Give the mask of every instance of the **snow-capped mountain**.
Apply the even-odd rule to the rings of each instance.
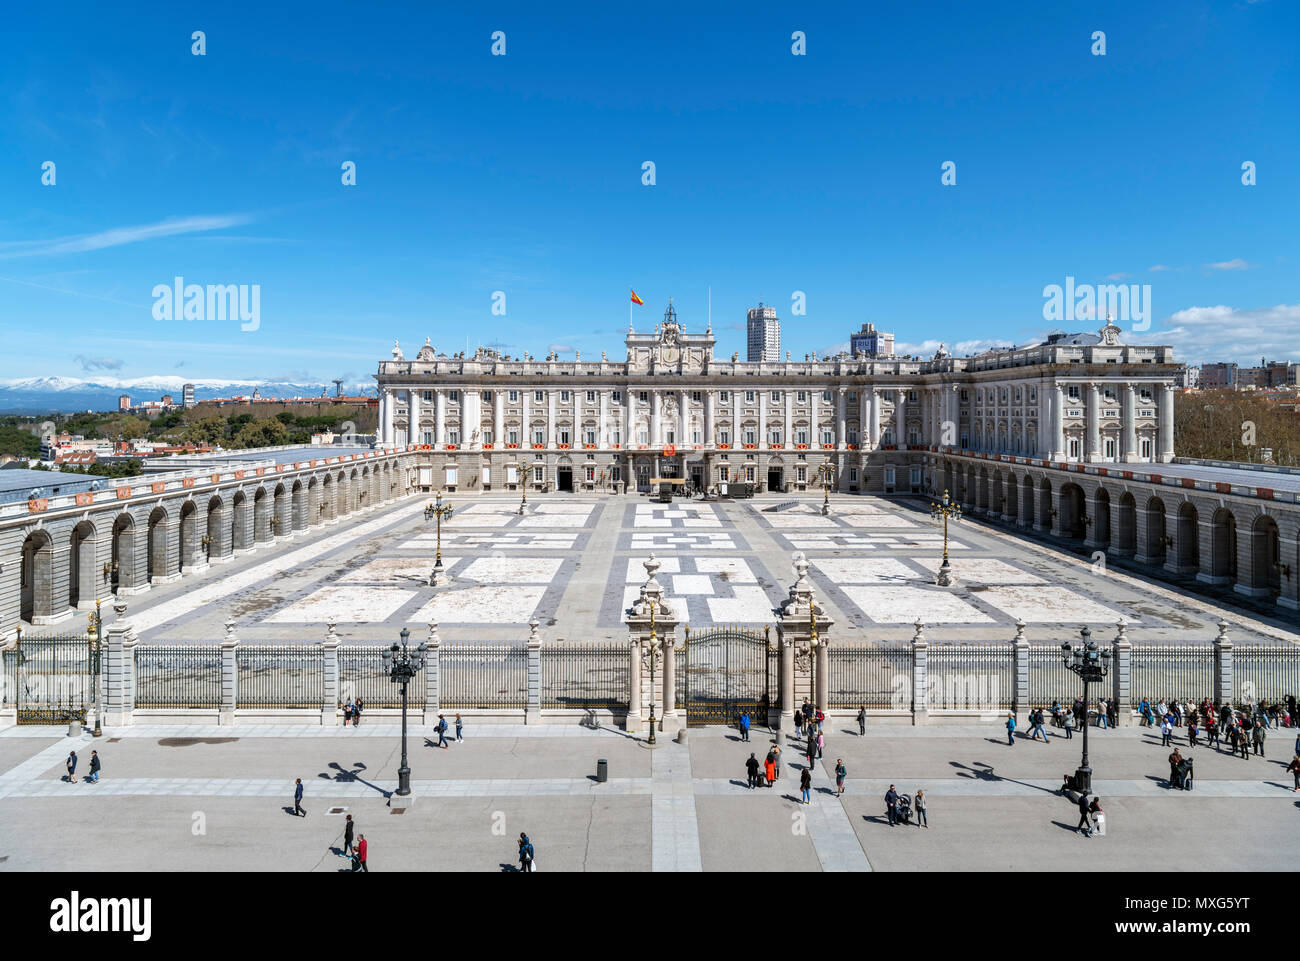
[[[0,380],[0,413],[27,413],[117,410],[119,395],[129,394],[133,403],[159,400],[163,394],[171,394],[176,403],[180,402],[184,384],[194,384],[196,400],[249,395],[257,388],[260,397],[275,398],[302,397],[319,397],[324,390],[329,396],[335,393],[334,384],[276,382],[261,380],[223,380],[160,375],[130,378],[96,377],[92,379],[56,376]],[[373,393],[375,384],[371,383],[343,384],[344,394]]]

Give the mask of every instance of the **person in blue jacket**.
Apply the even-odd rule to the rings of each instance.
[[[1016,726],[1016,721],[1013,713],[1008,713],[1006,724],[1006,727],[1009,745],[1014,745],[1014,733]]]

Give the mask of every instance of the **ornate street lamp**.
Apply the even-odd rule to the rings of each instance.
[[[648,744],[656,744],[655,684],[658,641],[655,620],[655,602],[652,596],[648,601],[650,609],[650,624],[649,655],[651,674],[649,728]]]
[[[405,798],[410,796],[410,773],[407,754],[407,685],[425,666],[427,645],[422,642],[413,653],[408,647],[409,631],[405,628],[400,632],[401,644],[395,643],[381,654],[385,672],[389,674],[391,682],[401,684],[402,711],[401,764],[398,771],[399,784],[395,793],[399,797]]]
[[[441,525],[443,518],[451,516],[453,509],[449,504],[443,505],[441,491],[436,492],[436,504],[430,503],[424,510],[424,516],[427,522],[432,519],[436,519],[436,554],[435,563],[428,581],[429,586],[439,586],[444,573],[441,551]]]
[[[526,496],[526,481],[520,485],[522,494],[521,499],[521,503],[518,512],[521,516],[525,514],[527,505]]]
[[[210,561],[212,538],[206,535],[201,538],[201,545],[205,551],[205,556],[210,563]]]
[[[950,499],[949,492],[945,489],[940,502],[931,504],[931,519],[937,523],[942,518],[944,535],[942,564],[939,570],[936,583],[940,586],[952,586],[955,581],[951,568],[949,558],[949,545],[948,524],[950,519],[955,521],[961,519],[962,513],[960,504]]]
[[[92,707],[95,719],[93,730],[93,737],[102,737],[103,733],[98,698],[100,684],[103,628],[102,619],[101,600],[97,597],[95,603],[95,611],[91,618],[89,650],[90,655]]]
[[[829,514],[829,492],[835,468],[830,462],[824,462],[818,467],[818,471],[822,476],[822,481],[824,493],[824,499],[822,513],[824,516]]]
[[[809,609],[810,613],[810,625],[809,648],[810,670],[811,699],[814,717],[818,708],[817,701],[816,674],[817,650],[819,640],[817,628],[816,609],[815,603],[810,595]]]
[[[1091,770],[1088,757],[1088,734],[1087,711],[1089,700],[1089,684],[1099,682],[1108,674],[1111,654],[1109,649],[1099,651],[1097,644],[1091,637],[1090,629],[1085,627],[1080,630],[1082,644],[1073,648],[1069,642],[1062,643],[1062,656],[1064,665],[1084,681],[1084,709],[1082,754],[1081,765],[1075,773],[1075,790],[1082,792],[1091,792]]]

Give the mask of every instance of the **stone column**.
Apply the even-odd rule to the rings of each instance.
[[[1087,462],[1097,462],[1103,459],[1100,438],[1100,386],[1094,382],[1086,385],[1087,396],[1086,401],[1086,426],[1085,447],[1083,460]]]
[[[925,638],[922,621],[918,618],[914,625],[914,635],[911,642],[913,670],[912,701],[912,716],[914,726],[928,723],[928,642]]]
[[[540,621],[534,619],[529,622],[530,634],[527,643],[528,675],[528,691],[525,724],[537,724],[541,722],[540,660],[541,656],[542,640],[539,634]]]
[[[1123,435],[1123,462],[1128,463],[1135,463],[1140,461],[1140,453],[1138,448],[1136,430],[1136,406],[1137,400],[1135,386],[1131,383],[1123,386],[1123,406],[1122,413]]]
[[[238,701],[238,671],[236,654],[239,644],[234,621],[229,619],[225,623],[225,636],[221,643],[221,703],[218,723],[222,725],[234,724]]]
[[[819,388],[810,392],[809,399],[809,430],[810,450],[821,450],[821,439],[818,413],[822,390]]]
[[[1157,457],[1159,463],[1168,463],[1174,460],[1174,449],[1173,445],[1174,433],[1173,410],[1174,406],[1173,389],[1171,385],[1165,384],[1159,387],[1158,399],[1159,403],[1158,414],[1158,445]]]
[[[652,390],[650,396],[650,431],[649,444],[653,447],[661,445],[661,397],[658,390]]]
[[[644,719],[643,702],[648,691],[663,729],[668,732],[668,724],[661,719],[670,716],[658,709],[662,702],[650,682],[645,660],[655,657],[656,683],[664,676],[658,669],[666,647],[675,644],[676,628],[680,621],[675,604],[666,598],[664,590],[656,575],[662,564],[652,553],[644,563],[648,578],[631,610],[628,620],[631,680],[628,716],[625,727],[630,732],[635,731],[640,721]],[[681,720],[675,712],[671,716],[678,724]]]
[[[660,637],[660,650],[662,658],[662,705],[661,716],[675,728],[679,726],[679,719],[676,707],[676,663],[674,639]]]
[[[105,690],[103,723],[112,726],[125,726],[133,723],[134,658],[134,644],[128,649],[127,638],[135,634],[126,618],[127,604],[117,598],[113,604],[114,620],[106,626],[105,647]]]
[[[1065,395],[1063,386],[1058,383],[1054,387],[1054,399],[1052,407],[1052,425],[1053,439],[1050,460],[1062,460],[1066,457],[1064,430],[1064,413]]]
[[[447,443],[446,423],[447,417],[448,393],[444,388],[433,391],[433,399],[435,414],[434,444],[441,447]],[[467,437],[462,437],[462,444],[466,441]]]
[[[780,743],[784,743],[784,732],[793,729],[793,716],[796,704],[795,685],[795,639],[791,636],[785,635],[778,626],[778,644],[780,651],[781,678],[780,683],[780,717],[778,729],[778,738]]]
[[[778,640],[782,647],[787,643],[793,644],[797,673],[816,672],[815,690],[809,691],[815,705],[827,713],[827,676],[828,660],[827,647],[833,622],[825,613],[824,609],[815,602],[812,583],[807,575],[809,563],[802,551],[795,556],[793,566],[797,577],[778,614]],[[815,634],[817,642],[816,649],[811,645]]]
[[[504,410],[505,392],[499,388],[494,388],[493,397],[493,437],[494,449],[502,450],[506,441],[506,431]]]
[[[1233,645],[1227,634],[1228,624],[1225,620],[1220,620],[1217,625],[1218,633],[1213,643],[1214,659],[1214,698],[1217,706],[1234,699],[1234,678]]]
[[[879,447],[880,441],[880,394],[873,386],[870,390],[870,444],[873,450]]]
[[[1016,631],[1013,642],[1015,661],[1015,668],[1013,708],[1017,715],[1022,711],[1029,709],[1029,693],[1028,689],[1029,669],[1029,645],[1024,635],[1026,624],[1018,617],[1015,625]]]
[[[608,428],[608,415],[609,411],[608,404],[609,397],[607,389],[601,388],[598,395],[599,399],[598,444],[599,448],[604,449],[610,448],[611,444]]]
[[[552,450],[556,448],[558,440],[556,407],[557,403],[557,392],[552,389],[546,391],[547,403],[547,448]]]
[[[418,445],[423,443],[423,434],[421,428],[421,392],[411,388],[408,392],[408,405],[409,443]]]
[[[759,390],[755,392],[758,400],[758,450],[763,451],[767,449],[768,442],[767,427],[767,416],[768,398],[764,390]],[[765,478],[759,478],[760,485],[765,482]]]
[[[1126,636],[1127,622],[1121,617],[1117,622],[1117,632],[1114,643],[1111,669],[1112,673],[1112,696],[1116,706],[1118,726],[1131,726],[1134,722],[1132,707],[1131,684],[1131,661],[1132,645]]]
[[[530,450],[533,442],[530,414],[530,403],[533,391],[520,389],[521,409],[521,426],[520,451]],[[526,480],[526,470],[523,466],[524,459],[521,455],[518,459],[521,463],[519,484],[522,490]]]
[[[339,681],[338,648],[340,644],[340,639],[335,630],[335,622],[327,622],[327,634],[322,643],[324,691],[321,709],[321,726],[336,726],[339,721],[340,688]]]
[[[716,435],[715,422],[716,416],[715,407],[716,395],[714,390],[710,389],[705,391],[704,430],[703,444],[707,448],[716,447]],[[712,486],[713,479],[711,470],[706,477],[706,487]]]
[[[837,448],[842,451],[846,449],[847,439],[846,408],[846,400],[847,388],[839,387],[836,394],[836,426]]]
[[[436,621],[429,621],[428,628],[425,674],[426,697],[423,721],[425,725],[436,725],[440,711],[440,648],[441,642]]]

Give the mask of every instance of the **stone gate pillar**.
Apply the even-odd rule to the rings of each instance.
[[[337,654],[340,641],[335,628],[335,623],[331,621],[327,625],[327,635],[322,644],[324,691],[321,708],[321,725],[326,726],[334,726],[338,723],[339,691],[339,671]]]
[[[134,659],[134,644],[128,647],[126,639],[134,633],[126,618],[127,604],[118,598],[113,605],[115,619],[106,627],[105,646],[105,714],[103,723],[112,726],[128,725],[132,723]]]
[[[1118,726],[1131,726],[1134,722],[1132,707],[1131,678],[1131,659],[1132,645],[1126,634],[1127,622],[1121,617],[1117,622],[1117,632],[1113,647],[1112,669],[1113,683],[1112,696],[1115,702]]]
[[[424,716],[424,722],[427,726],[436,724],[440,710],[440,640],[437,621],[429,621],[428,630],[425,675],[426,694]]]
[[[1232,702],[1234,694],[1233,644],[1227,635],[1228,623],[1221,619],[1218,623],[1218,634],[1213,642],[1214,658],[1214,695],[1216,706]]]
[[[221,700],[218,723],[224,725],[234,724],[237,705],[238,672],[237,655],[239,644],[234,621],[229,619],[225,624],[225,636],[221,643]]]
[[[630,662],[630,691],[628,715],[625,727],[629,731],[635,730],[639,722],[649,716],[644,706],[647,699],[655,706],[655,717],[661,721],[661,726],[667,733],[669,725],[662,720],[668,716],[676,726],[682,722],[674,709],[670,715],[664,699],[675,685],[675,676],[670,684],[667,678],[667,660],[676,641],[676,629],[680,621],[677,606],[668,599],[656,575],[662,564],[652,553],[643,564],[649,576],[630,612],[628,620]],[[651,687],[652,664],[655,684]]]
[[[780,609],[777,623],[778,641],[783,651],[787,644],[791,645],[793,658],[793,701],[803,694],[810,697],[815,707],[828,714],[828,648],[830,631],[834,622],[814,600],[812,584],[807,575],[809,563],[802,552],[797,554],[793,563],[796,579]]]

